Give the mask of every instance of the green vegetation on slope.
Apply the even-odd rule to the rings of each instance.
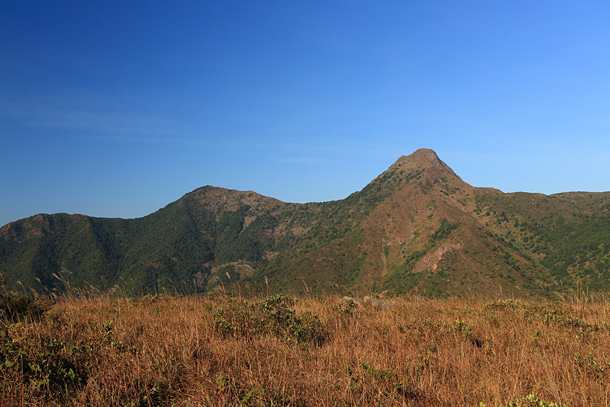
[[[303,204],[285,203],[256,194],[211,187],[199,188],[155,213],[139,219],[105,219],[76,215],[37,215],[0,228],[0,262],[4,264],[3,273],[26,292],[59,293],[93,288],[108,294],[118,290],[134,295],[163,293],[184,294],[203,292],[238,282],[252,291],[277,290],[318,294],[390,291],[398,293],[411,292],[426,296],[512,293],[523,298],[532,295],[550,296],[580,287],[594,291],[610,289],[610,193],[570,193],[548,196],[522,193],[506,194],[494,190],[474,188],[465,183],[427,149],[402,158],[360,191],[338,201]]]
[[[506,194],[480,195],[478,202],[481,207],[485,207],[487,216],[490,220],[490,229],[497,232],[505,244],[515,249],[523,256],[530,259],[548,272],[554,281],[550,281],[556,290],[561,286],[574,288],[579,285],[586,289],[597,290],[610,288],[610,208],[610,193],[570,193],[547,196],[520,193],[518,194]]]

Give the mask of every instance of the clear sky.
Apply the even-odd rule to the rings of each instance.
[[[103,217],[139,217],[151,213],[204,184],[256,192],[290,202],[338,200],[362,188],[400,157],[421,148],[432,148],[465,181],[475,186],[491,186],[506,192],[518,191],[552,193],[575,190],[610,191],[610,1],[355,1],[110,1],[36,1],[8,0],[0,2],[0,225],[39,213],[78,213]]]

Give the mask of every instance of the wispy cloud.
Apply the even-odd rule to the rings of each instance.
[[[197,138],[180,138],[185,130],[170,120],[158,117],[151,113],[135,111],[124,106],[119,103],[93,97],[89,98],[44,98],[43,97],[8,101],[0,98],[0,116],[18,121],[24,126],[31,126],[68,131],[72,133],[77,133],[79,137],[112,140],[117,141],[179,143],[197,142]]]

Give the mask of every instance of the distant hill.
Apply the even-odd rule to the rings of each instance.
[[[131,294],[166,292],[193,293],[237,283],[243,289],[323,293],[334,292],[376,293],[384,291],[432,296],[481,294],[485,295],[548,296],[578,288],[594,291],[610,289],[610,193],[575,192],[550,195],[519,193],[506,194],[494,189],[473,187],[462,181],[432,150],[423,149],[402,157],[363,189],[340,201],[302,204],[286,203],[259,194],[204,186],[150,215],[136,219],[107,219],[65,214],[41,214],[8,224],[0,229],[0,258],[5,276],[29,290],[44,291],[93,288],[106,292],[119,288]]]

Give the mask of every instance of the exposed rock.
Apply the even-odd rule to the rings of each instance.
[[[360,302],[353,298],[354,297],[345,296],[340,300],[346,303],[350,303],[350,302],[355,304],[356,306],[360,306]]]
[[[462,248],[462,243],[445,243],[433,251],[425,255],[418,263],[415,267],[412,272],[417,273],[427,270],[436,271],[437,267],[437,263],[441,260],[444,254],[448,252],[452,252],[454,250],[458,250]]]

